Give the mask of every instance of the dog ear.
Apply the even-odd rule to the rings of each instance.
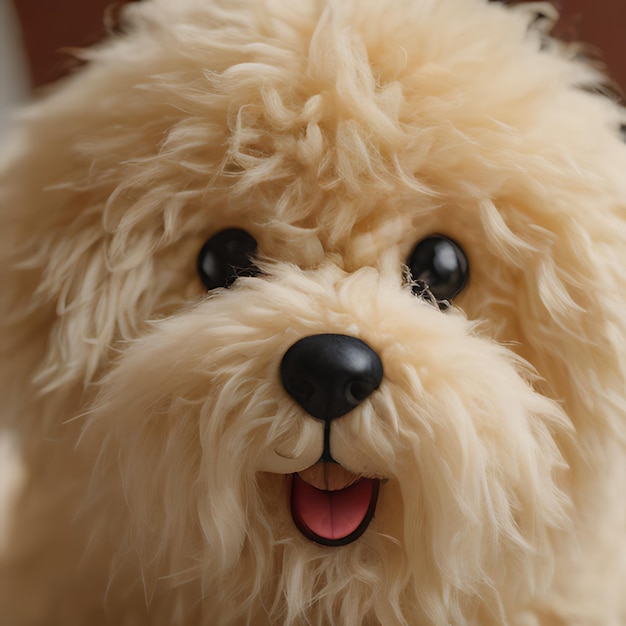
[[[21,140],[20,153],[7,166],[0,180],[2,191],[2,230],[11,237],[1,252],[5,305],[13,314],[5,321],[9,343],[19,340],[38,356],[23,365],[31,370],[22,374],[24,380],[34,380],[36,387],[49,390],[67,385],[89,381],[123,319],[137,302],[142,290],[140,276],[135,272],[136,293],[128,281],[129,271],[111,272],[109,253],[113,235],[107,232],[103,220],[103,209],[110,191],[94,180],[88,157],[81,158],[75,137],[87,135],[71,121],[71,115],[48,113],[30,121]]]
[[[120,36],[87,54],[91,62],[26,110],[0,168],[0,231],[4,234],[0,257],[3,309],[12,313],[3,320],[3,347],[8,378],[33,381],[33,391],[78,388],[92,380],[116,340],[136,335],[138,321],[152,317],[163,293],[181,277],[193,276],[196,250],[190,252],[189,273],[181,262],[177,270],[170,264],[166,277],[155,282],[153,257],[178,235],[182,210],[201,196],[222,157],[215,147],[224,145],[224,124],[203,123],[192,129],[184,124],[190,117],[188,105],[169,103],[184,96],[177,82],[153,74],[170,68],[173,41],[164,42],[155,32],[162,27],[146,20],[140,32],[128,38]],[[174,160],[186,170],[183,176],[171,174]],[[131,10],[133,27],[142,20]]]
[[[544,380],[537,385],[545,394],[559,400],[576,428],[580,449],[576,452],[586,455],[588,448],[609,441],[626,441],[623,417],[624,387],[626,376],[626,324],[622,313],[626,305],[626,279],[623,273],[626,256],[624,249],[626,203],[620,208],[611,205],[604,206],[595,212],[592,224],[586,220],[582,223],[564,217],[561,232],[546,251],[541,260],[526,279],[529,306],[520,314],[526,344],[535,352],[530,361],[536,366]],[[574,465],[575,457],[569,456],[568,461]]]

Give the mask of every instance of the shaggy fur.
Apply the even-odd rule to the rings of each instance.
[[[2,316],[0,383],[5,427],[18,435],[25,471],[23,490],[12,509],[0,559],[0,623],[4,626],[183,626],[304,624],[620,626],[626,623],[626,149],[618,135],[625,111],[589,90],[603,79],[593,69],[532,25],[537,7],[506,7],[483,0],[151,0],[126,9],[123,34],[85,55],[89,65],[26,111],[0,169]],[[322,332],[359,336],[377,351],[385,367],[384,381],[368,400],[332,424],[332,456],[355,474],[384,478],[375,517],[362,538],[342,548],[321,547],[299,534],[288,511],[290,475],[313,465],[322,453],[323,423],[306,415],[281,387],[278,368],[285,351],[300,338]],[[471,282],[446,313],[412,294],[404,266],[415,243],[434,232],[458,240],[469,256]],[[261,274],[206,294],[195,268],[197,253],[209,236],[227,227],[245,228],[258,240]]]

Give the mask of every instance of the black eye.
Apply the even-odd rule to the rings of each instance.
[[[413,280],[417,283],[425,283],[434,297],[439,301],[450,300],[463,290],[469,279],[469,268],[467,258],[460,246],[449,238],[439,235],[432,235],[419,242],[413,250],[408,261],[408,266]],[[420,288],[419,284],[413,287],[417,295]]]
[[[198,273],[206,287],[210,290],[221,287],[230,287],[238,277],[255,275],[259,273],[252,260],[257,249],[257,242],[249,233],[240,229],[227,229],[216,234],[205,243],[199,254],[197,264]]]

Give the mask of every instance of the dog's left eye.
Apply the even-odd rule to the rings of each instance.
[[[198,272],[205,286],[210,290],[222,287],[230,287],[240,276],[253,276],[259,273],[253,261],[257,248],[257,242],[246,230],[231,228],[220,232],[210,238],[203,246],[198,256],[197,265]]]
[[[442,235],[431,235],[418,243],[413,250],[407,263],[412,278],[415,282],[414,291],[417,295],[421,295],[425,287],[440,305],[440,308],[445,308],[449,301],[461,292],[466,285],[469,277],[469,265],[463,249],[454,241]]]

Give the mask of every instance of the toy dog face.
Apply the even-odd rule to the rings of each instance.
[[[414,618],[461,624],[471,610],[487,615],[547,584],[552,569],[554,538],[567,524],[582,437],[615,427],[617,409],[600,396],[600,372],[618,371],[619,296],[624,222],[615,209],[626,188],[605,154],[625,156],[617,135],[618,113],[610,103],[575,88],[592,74],[552,50],[540,51],[540,35],[527,31],[528,16],[476,0],[430,2],[234,5],[155,2],[133,8],[131,33],[94,54],[94,64],[35,111],[27,131],[40,140],[36,180],[14,192],[24,211],[15,221],[20,256],[30,264],[25,283],[34,284],[43,354],[37,385],[70,398],[66,418],[89,414],[81,443],[99,459],[91,488],[101,499],[122,491],[131,514],[122,529],[141,550],[145,569],[221,588],[221,613],[244,621],[261,601],[287,624],[301,619],[315,600],[331,622],[362,623],[369,615],[386,624]],[[24,179],[26,159],[11,167]],[[607,394],[620,383],[607,377]]]

